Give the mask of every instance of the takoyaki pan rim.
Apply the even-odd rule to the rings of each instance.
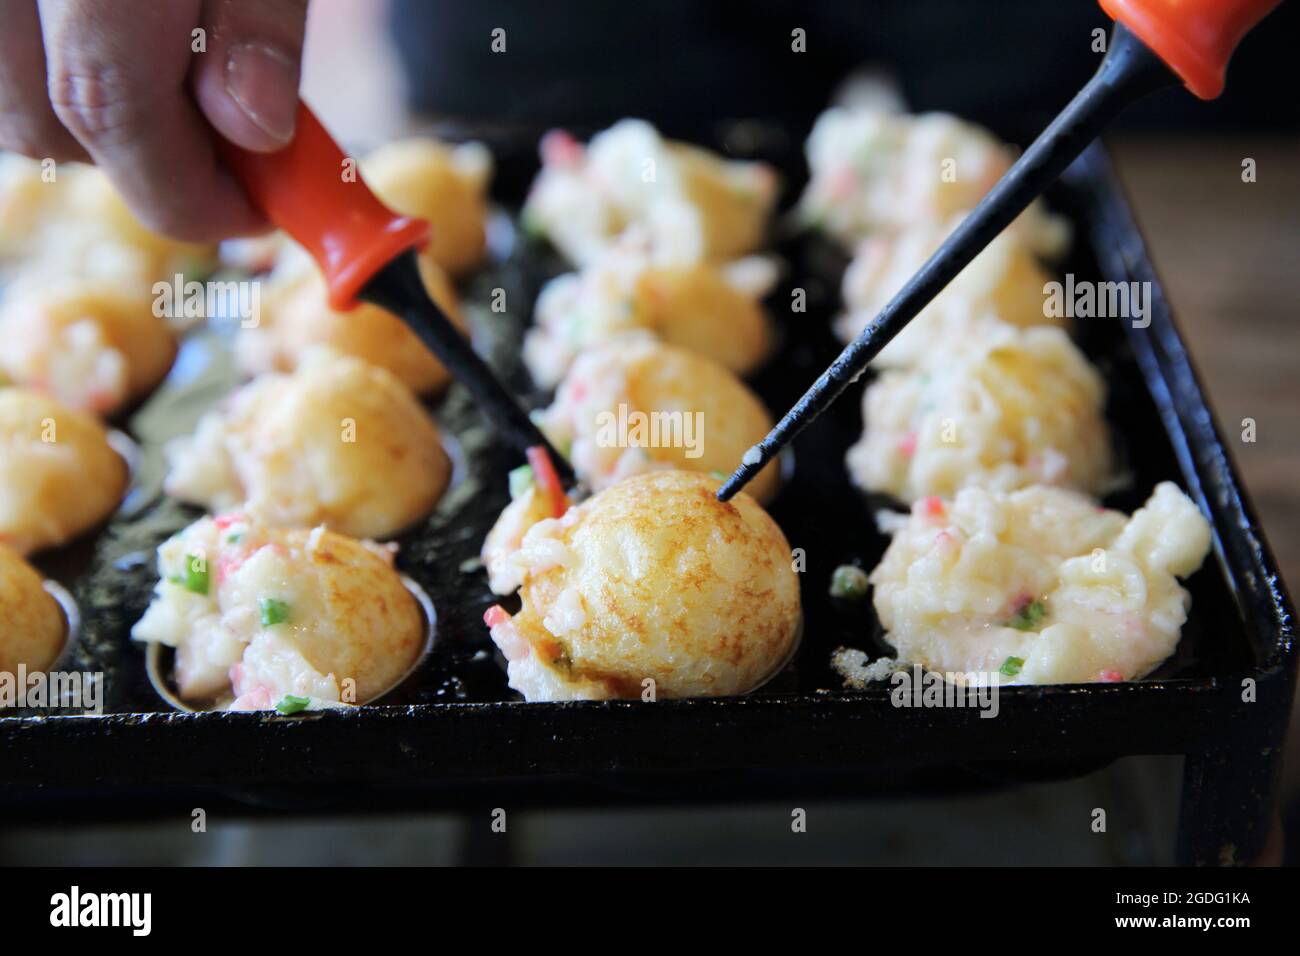
[[[1159,478],[1174,477],[1208,510],[1216,529],[1216,556],[1200,574],[1218,576],[1234,602],[1233,626],[1213,636],[1230,648],[1232,665],[1217,673],[1128,683],[1011,688],[1002,692],[1000,717],[987,721],[970,709],[908,710],[891,706],[887,686],[843,693],[834,684],[810,693],[765,692],[742,698],[523,705],[513,701],[395,704],[286,717],[270,714],[147,712],[81,716],[0,717],[0,792],[16,798],[32,788],[73,792],[83,788],[271,787],[362,782],[399,787],[577,775],[590,779],[654,773],[709,779],[706,771],[820,771],[872,766],[900,768],[1059,760],[1101,761],[1125,754],[1193,753],[1275,747],[1280,739],[1296,675],[1291,606],[1259,527],[1214,425],[1142,243],[1104,152],[1096,146],[1075,165],[1055,197],[1076,221],[1078,245],[1087,247],[1106,280],[1153,282],[1151,327],[1124,332],[1140,375],[1135,381],[1110,380],[1115,389],[1139,387],[1159,417],[1159,429],[1125,436],[1136,457],[1158,445],[1177,462],[1176,474],[1145,474],[1135,459],[1139,500]],[[462,579],[424,581],[442,612],[467,590]],[[838,456],[810,465],[809,448],[796,452],[802,468],[827,482],[844,471]],[[797,546],[797,497],[785,496],[773,508]],[[824,593],[828,578],[824,571],[804,575],[804,596]],[[1258,681],[1257,704],[1243,705],[1240,683],[1247,676]],[[801,655],[823,651],[816,642],[806,642]],[[850,398],[840,411],[856,421]],[[857,495],[844,509],[863,507]],[[866,778],[863,790],[881,789]]]

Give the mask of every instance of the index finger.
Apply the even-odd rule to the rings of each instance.
[[[252,208],[236,181],[216,158],[211,130],[188,93],[187,80],[201,7],[199,0],[112,0],[39,0],[51,103],[60,120],[111,178],[138,217],[151,227],[181,239],[203,241],[265,229],[265,220]]]

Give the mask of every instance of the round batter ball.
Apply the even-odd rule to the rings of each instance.
[[[60,545],[104,521],[117,507],[128,484],[128,465],[109,444],[106,431],[94,418],[63,406],[43,395],[19,388],[0,388],[0,540],[22,554]]]
[[[0,258],[9,263],[23,260],[32,254],[31,244],[32,238],[54,212],[63,192],[42,179],[42,167],[39,162],[11,153],[0,153]]]
[[[523,213],[525,227],[545,235],[573,263],[583,267],[597,261],[628,227],[636,227],[647,236],[656,263],[684,265],[707,260],[726,261],[759,248],[780,184],[767,164],[726,160],[698,147],[663,139],[651,125],[641,120],[623,120],[595,136],[586,148],[561,131],[549,132],[540,145],[543,168],[531,190]]]
[[[1002,325],[984,339],[942,349],[918,368],[889,370],[868,387],[863,397],[864,436],[848,451],[847,464],[853,482],[866,491],[887,493],[907,503],[929,495],[950,496],[965,485],[1007,490],[1034,484],[1058,485],[1100,495],[1114,480],[1114,463],[1104,414],[1105,386],[1099,375],[1062,330],[1044,327],[1022,330]]]
[[[58,603],[44,588],[42,576],[13,549],[0,545],[0,619],[4,625],[0,630],[0,674],[17,675],[20,665],[32,672],[48,670],[61,653],[67,634],[66,620]]]
[[[742,694],[760,684],[785,662],[795,646],[801,618],[799,587],[786,537],[763,509],[743,493],[725,504],[715,498],[718,481],[696,473],[665,470],[629,478],[571,509],[561,518],[544,520],[529,529],[513,559],[522,570],[522,609],[512,618],[498,607],[487,615],[492,637],[507,658],[510,685],[530,700],[641,698],[652,684],[657,698]]]
[[[432,228],[428,252],[435,263],[452,276],[459,276],[475,266],[482,258],[485,243],[486,191],[492,168],[491,156],[481,143],[450,146],[428,138],[403,140],[386,144],[362,159],[361,170],[364,178],[380,199],[399,213],[427,220]]]
[[[296,248],[282,260],[268,282],[262,301],[261,316],[257,327],[242,329],[236,341],[236,357],[245,374],[294,370],[308,351],[322,345],[387,369],[419,395],[440,392],[450,382],[450,374],[403,321],[377,306],[364,303],[343,314],[329,308],[325,283],[302,251]],[[419,258],[421,275],[432,298],[462,331],[466,327],[455,292],[445,273],[424,253]]]
[[[878,368],[924,363],[937,344],[986,336],[990,316],[1017,327],[1066,326],[1067,317],[1049,314],[1044,287],[1052,278],[1032,252],[1012,231],[998,236],[872,360]],[[835,332],[845,343],[855,338],[879,313],[920,268],[964,217],[959,215],[944,223],[921,221],[892,236],[876,235],[861,243],[843,278],[842,289],[846,310],[835,320]]]
[[[388,371],[352,357],[318,351],[291,375],[270,372],[230,395],[221,408],[203,416],[194,435],[179,439],[164,448],[170,469],[163,487],[171,495],[218,512],[239,506],[262,521],[278,527],[309,527],[320,524],[353,537],[386,538],[411,525],[431,511],[447,486],[451,469],[438,429],[407,387]]]
[[[770,415],[754,394],[726,368],[707,357],[655,340],[652,336],[630,334],[625,338],[595,346],[580,354],[557,391],[555,402],[540,417],[541,427],[570,460],[579,478],[597,492],[631,475],[661,469],[680,469],[706,473],[730,473],[750,447],[762,440],[774,425]],[[764,468],[746,488],[762,504],[772,499],[781,478],[775,462]]]
[[[69,275],[129,283],[147,290],[158,279],[170,281],[178,271],[190,279],[210,271],[215,261],[215,246],[177,241],[148,229],[135,218],[106,175],[96,167],[75,163],[47,164],[17,156],[0,156],[0,257],[15,270],[35,270],[50,275]]]
[[[179,272],[189,280],[210,272],[216,261],[216,246],[208,244],[184,242],[158,233],[141,223],[131,211],[109,178],[97,167],[82,166],[68,182],[68,202],[72,217],[97,223],[105,240],[129,249],[138,263],[136,274],[151,281],[161,279],[169,281]]]
[[[32,278],[15,283],[0,304],[0,372],[16,383],[48,393],[66,406],[108,417],[144,397],[159,384],[171,368],[177,349],[175,336],[166,319],[155,314],[153,295],[121,282],[58,277]]]
[[[898,233],[917,221],[946,222],[956,213],[974,208],[1011,165],[1014,153],[984,128],[944,113],[909,115],[885,109],[836,106],[819,116],[805,146],[811,177],[800,203],[801,216],[810,226],[822,230],[850,248],[875,233]],[[1066,221],[1048,214],[1037,200],[1011,226],[1035,253],[1054,258],[1065,252],[1071,232]]]
[[[1150,672],[1175,651],[1191,600],[1176,578],[1192,575],[1207,555],[1211,538],[1210,526],[1192,501],[1172,483],[1160,483],[1144,507],[1128,518],[1072,491],[1038,486],[1007,493],[965,488],[950,503],[935,497],[918,502],[896,530],[881,562],[871,574],[876,612],[899,659],[966,682],[999,680],[1004,683],[1065,683],[1134,680]]]
[[[418,604],[392,567],[393,549],[319,529],[271,529],[237,514],[203,518],[163,543],[158,550],[159,582],[148,610],[132,629],[133,639],[175,647],[175,682],[183,700],[238,710],[266,710],[287,704],[299,708],[365,703],[396,685],[415,663],[425,642],[425,623]]]
[[[525,336],[523,355],[533,379],[546,388],[557,384],[580,350],[635,330],[647,331],[666,342],[703,354],[739,375],[749,374],[765,361],[773,347],[773,335],[761,301],[776,281],[775,269],[769,261],[754,256],[723,267],[708,263],[677,267],[655,266],[647,256],[645,246],[633,234],[597,263],[579,273],[558,276],[542,289],[535,308],[536,325]]]

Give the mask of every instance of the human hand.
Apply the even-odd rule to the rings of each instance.
[[[138,217],[150,227],[181,239],[200,241],[259,231],[268,225],[215,155],[212,130],[246,149],[271,152],[287,144],[293,133],[307,0],[0,0],[0,146],[39,159],[93,161],[106,171]]]

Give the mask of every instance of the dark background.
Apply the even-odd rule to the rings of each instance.
[[[708,140],[719,120],[744,117],[778,121],[800,140],[843,78],[862,65],[887,64],[895,71],[912,111],[942,109],[985,124],[1009,140],[1024,143],[1033,136],[1090,76],[1101,56],[1092,50],[1094,29],[1111,23],[1095,0],[800,0],[614,2],[610,0],[495,0],[486,4],[455,0],[393,0],[391,28],[408,80],[413,108],[432,115],[546,126],[602,127],[625,115],[647,118],[672,136]],[[1300,5],[1285,2],[1240,48],[1230,70],[1228,91],[1208,105],[1187,94],[1164,96],[1130,110],[1119,127],[1155,130],[1294,130],[1300,127],[1300,103],[1291,62],[1300,33]],[[489,38],[496,27],[506,29],[507,57],[492,53]],[[807,53],[791,52],[791,29],[806,29]]]

